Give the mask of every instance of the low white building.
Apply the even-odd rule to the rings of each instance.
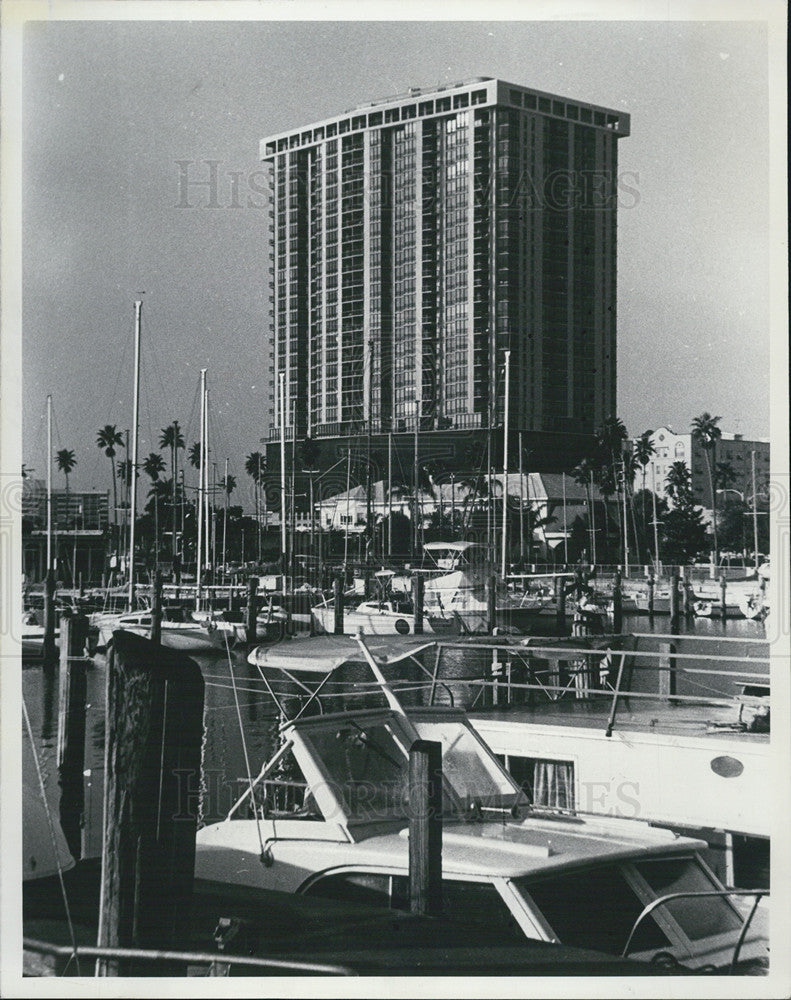
[[[645,488],[654,491],[658,495],[667,494],[666,481],[670,468],[675,462],[682,461],[690,471],[693,496],[698,505],[709,510],[713,507],[705,452],[699,441],[690,433],[677,434],[669,426],[662,426],[653,432],[651,439],[655,452],[645,467]],[[728,463],[733,470],[735,479],[730,488],[740,493],[746,498],[752,498],[752,453],[755,453],[756,494],[766,493],[770,468],[770,444],[768,439],[745,439],[742,435],[723,431],[714,451],[714,463]],[[643,469],[638,467],[633,484],[635,492],[643,488]]]

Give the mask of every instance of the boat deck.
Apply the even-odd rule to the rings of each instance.
[[[704,702],[688,703],[636,700],[623,694],[619,699],[613,731],[639,732],[691,737],[727,738],[759,743],[769,743],[769,733],[742,730],[738,727],[740,702],[734,698],[733,707]],[[477,720],[499,721],[511,724],[526,724],[607,730],[613,698],[597,697],[589,700],[570,699],[534,706],[516,705],[470,709],[469,716],[474,725]],[[743,717],[748,724],[751,716],[746,710]]]

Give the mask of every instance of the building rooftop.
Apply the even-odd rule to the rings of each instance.
[[[260,142],[260,158],[268,161],[277,153],[311,146],[330,138],[371,128],[384,127],[415,119],[442,116],[474,106],[496,106],[517,107],[524,110],[612,132],[621,137],[630,135],[630,115],[613,109],[488,77],[476,77],[471,80],[425,88],[412,87],[404,94],[377,99],[333,117],[266,137]]]

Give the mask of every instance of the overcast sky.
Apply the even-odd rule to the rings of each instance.
[[[380,96],[485,75],[630,112],[632,135],[619,142],[620,168],[638,195],[622,204],[618,227],[618,411],[632,436],[664,423],[683,431],[703,409],[722,416],[722,428],[755,437],[769,435],[769,258],[767,33],[762,22],[256,22],[235,23],[114,22],[38,22],[25,26],[23,89],[23,460],[44,478],[46,457],[45,398],[52,392],[56,422],[54,448],[73,448],[79,463],[71,481],[77,488],[108,488],[107,460],[95,446],[96,429],[109,422],[124,430],[131,424],[133,302],[144,289],[142,393],[140,455],[157,449],[160,428],[178,418],[190,442],[198,438],[197,395],[199,368],[208,367],[215,459],[243,480],[243,460],[265,433],[266,243],[257,155],[261,137],[330,116]],[[209,208],[206,188],[190,187],[185,209],[179,179],[207,179],[207,160],[218,161],[218,208]],[[235,173],[240,207],[232,206]]]

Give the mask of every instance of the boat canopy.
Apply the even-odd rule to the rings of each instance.
[[[350,635],[328,635],[300,638],[267,647],[263,646],[256,647],[248,656],[248,662],[255,666],[291,671],[301,671],[324,674],[328,673],[344,663],[365,663],[365,657],[355,637]],[[389,636],[367,635],[366,645],[378,663],[385,665],[391,665],[402,661],[434,645],[435,640],[426,636]]]

